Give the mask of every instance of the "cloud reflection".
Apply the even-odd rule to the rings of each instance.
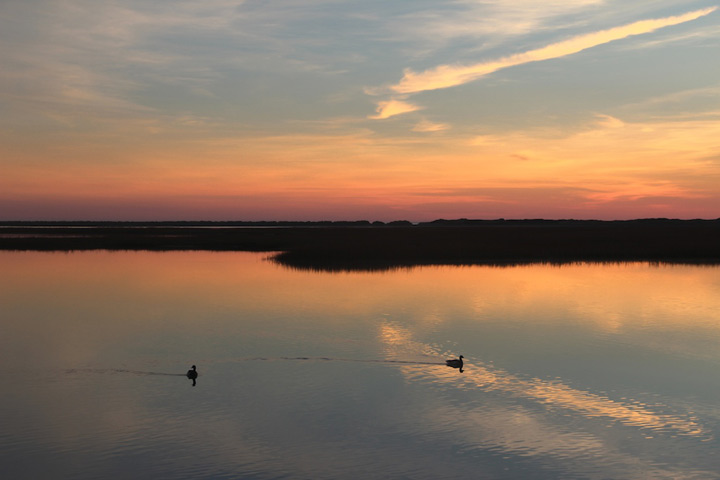
[[[497,368],[481,365],[472,365],[467,361],[468,366],[460,386],[465,389],[481,388],[485,391],[496,391],[513,396],[532,400],[549,407],[570,410],[587,418],[603,418],[621,422],[625,425],[651,430],[658,433],[688,436],[704,439],[711,438],[711,433],[704,428],[695,418],[682,416],[655,413],[644,405],[617,401],[604,396],[573,388],[559,381],[551,381],[534,378],[526,379]],[[426,355],[441,355],[433,347],[412,340],[410,332],[396,325],[385,323],[381,325],[380,340],[385,344],[387,356],[392,357],[418,351]],[[433,376],[435,381],[457,384],[457,377],[449,371],[426,369],[411,366],[403,369],[409,377],[420,377]]]
[[[523,378],[501,369],[469,362],[464,375],[460,376],[443,368],[430,368],[419,365],[403,365],[400,370],[408,381],[441,385],[443,393],[448,387],[484,393],[480,400],[469,399],[461,403],[453,399],[450,409],[446,404],[425,411],[422,419],[416,419],[425,433],[432,431],[437,435],[447,435],[464,450],[476,450],[506,459],[514,458],[512,465],[520,469],[525,458],[532,457],[534,467],[557,473],[554,478],[564,477],[563,472],[573,478],[679,479],[699,479],[718,478],[715,473],[700,466],[669,462],[667,455],[683,458],[682,445],[673,440],[677,436],[695,439],[690,448],[697,452],[699,446],[695,441],[706,441],[712,439],[712,434],[693,417],[661,414],[644,405],[619,401],[568,386],[559,381],[547,381],[536,378]],[[414,340],[410,331],[389,321],[380,326],[379,336],[389,359],[415,354],[439,356],[441,352],[429,345]],[[633,436],[643,438],[638,448],[630,448],[624,439]],[[661,445],[673,449],[671,454],[663,454],[663,461],[658,461],[657,450],[667,451]],[[587,428],[582,425],[601,420],[600,428]]]

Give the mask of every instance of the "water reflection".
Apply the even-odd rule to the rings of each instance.
[[[0,461],[10,478],[359,478],[478,478],[564,479],[645,478],[720,479],[720,459],[716,458],[720,420],[720,272],[717,268],[651,266],[646,264],[447,268],[432,267],[372,274],[354,273],[329,274],[287,270],[264,260],[265,254],[186,252],[88,252],[80,254],[14,253],[0,253],[4,274],[0,276],[1,382],[14,387],[0,397]],[[186,367],[195,363],[202,368],[202,389],[188,389]],[[463,374],[445,362],[463,352]],[[187,422],[186,411],[195,411],[193,422]]]
[[[573,462],[571,477],[602,475],[609,467],[622,469],[625,478],[717,478],[719,472],[700,468],[676,469],[649,464],[624,452],[602,435],[589,431],[576,430],[580,423],[600,421],[603,429],[615,428],[616,422],[637,429],[643,439],[655,438],[664,443],[679,436],[691,437],[703,442],[714,441],[714,434],[692,414],[672,415],[654,412],[652,406],[630,400],[620,401],[565,385],[559,380],[547,381],[536,378],[524,378],[479,362],[472,362],[472,371],[461,378],[448,374],[441,370],[431,370],[408,365],[401,368],[407,381],[426,383],[484,394],[484,401],[476,406],[472,403],[456,404],[453,410],[432,412],[430,422],[441,431],[463,432],[463,440],[469,448],[489,449],[501,452],[539,458],[543,463],[548,462],[547,457]],[[432,346],[415,341],[410,331],[398,325],[387,323],[380,326],[379,338],[386,342],[388,357],[403,356],[414,350],[424,355],[433,350]],[[570,419],[577,414],[578,419],[553,423],[552,416]],[[524,400],[528,400],[547,409],[543,412]],[[495,402],[502,398],[500,405],[488,406],[488,398]],[[575,425],[575,428],[565,428],[562,424]]]
[[[707,439],[713,438],[711,433],[701,426],[693,416],[681,417],[654,413],[644,405],[615,401],[603,396],[571,388],[560,381],[547,381],[536,378],[523,379],[500,369],[474,364],[472,372],[465,377],[463,383],[458,385],[455,378],[430,370],[419,368],[406,367],[405,372],[409,377],[416,378],[434,376],[433,381],[451,382],[461,388],[479,388],[489,391],[497,391],[515,396],[522,397],[557,408],[567,409],[588,417],[602,417],[619,421],[627,425],[639,427],[662,433],[667,432]],[[384,324],[381,328],[380,339],[393,338],[393,348],[403,348],[403,342],[407,342],[409,348],[417,348],[417,342],[412,340],[410,332],[396,325]],[[427,344],[421,351],[426,351],[432,348]],[[452,364],[456,368],[461,368],[461,364]]]

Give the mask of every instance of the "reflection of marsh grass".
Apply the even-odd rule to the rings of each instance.
[[[612,222],[586,221],[475,221],[435,222],[415,226],[401,225],[371,226],[367,224],[280,226],[276,228],[251,228],[232,226],[221,228],[160,224],[151,228],[130,224],[104,225],[93,228],[79,228],[70,226],[32,227],[25,226],[3,227],[0,239],[0,250],[159,250],[279,251],[275,261],[291,267],[327,270],[378,270],[396,267],[437,264],[510,264],[544,262],[554,263],[642,261],[676,263],[720,264],[720,221],[683,221],[662,219]]]

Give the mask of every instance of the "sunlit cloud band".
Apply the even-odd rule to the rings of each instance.
[[[389,86],[389,91],[397,94],[406,95],[463,85],[502,69],[523,64],[568,56],[588,49],[632,36],[650,33],[659,29],[688,22],[707,15],[715,11],[718,7],[711,7],[679,15],[657,19],[643,20],[622,26],[577,36],[536,49],[490,61],[481,62],[469,65],[457,65],[445,64],[418,73],[406,68],[402,79],[397,84]],[[378,103],[376,119],[382,119],[416,110],[421,108],[404,101],[391,100]]]

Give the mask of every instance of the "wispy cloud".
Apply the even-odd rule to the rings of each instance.
[[[376,110],[377,114],[369,117],[372,119],[385,119],[393,116],[420,110],[422,107],[409,103],[399,99],[390,99],[392,100],[378,102]]]
[[[697,119],[701,120],[709,118],[717,117],[720,110],[720,85],[713,85],[705,87],[683,90],[649,98],[640,102],[631,103],[624,106],[625,111],[634,113],[641,112],[645,115],[649,114],[656,118],[677,119]]]
[[[319,70],[319,64],[335,70],[330,61],[308,49],[322,44],[318,38],[326,34],[313,31],[314,35],[299,34],[299,28],[318,17],[325,0],[310,0],[301,6],[290,4],[275,5],[237,0],[178,1],[171,4],[158,3],[73,0],[38,0],[30,2],[5,2],[0,13],[0,56],[4,67],[0,71],[0,101],[12,115],[0,115],[0,123],[17,124],[18,115],[27,118],[26,124],[43,123],[52,118],[51,127],[57,127],[56,119],[67,125],[95,124],[97,119],[120,117],[125,121],[130,114],[146,119],[154,119],[196,109],[203,115],[220,105],[211,115],[222,116],[217,113],[239,97],[257,99],[254,88],[265,91],[268,77],[283,78],[303,72]],[[241,87],[230,89],[232,83]]]
[[[613,116],[602,114],[597,114],[596,116],[597,120],[597,124],[602,127],[611,128],[622,128],[626,124],[621,120]]]
[[[526,63],[557,58],[577,53],[587,49],[635,35],[646,34],[665,27],[688,22],[709,14],[717,9],[716,6],[676,16],[657,19],[639,21],[623,26],[578,36],[540,48],[488,62],[482,62],[471,65],[462,66],[452,65],[441,65],[435,68],[418,73],[408,70],[404,71],[404,76],[398,84],[390,87],[393,92],[405,94],[450,87],[464,84],[501,69]]]
[[[447,130],[451,127],[448,124],[432,122],[426,119],[424,119],[417,123],[412,129],[413,131],[418,132],[438,132]]]
[[[458,1],[438,3],[434,8],[422,9],[393,19],[389,35],[412,44],[415,50],[409,50],[408,54],[415,56],[423,56],[435,50],[449,46],[453,42],[474,38],[485,48],[510,37],[515,37],[539,31],[557,29],[559,24],[573,23],[572,16],[580,14],[585,16],[589,10],[606,3],[606,0],[552,0],[540,2],[536,0],[494,0],[490,2],[479,2],[475,0],[456,0]]]
[[[420,72],[406,69],[402,78],[397,84],[389,86],[385,91],[395,94],[408,95],[433,90],[448,88],[465,84],[502,69],[523,64],[568,56],[588,49],[632,36],[650,33],[659,29],[688,22],[707,15],[715,11],[718,7],[710,7],[675,16],[639,21],[622,26],[577,36],[539,48],[489,61],[485,61],[467,65],[445,64]],[[387,109],[383,106],[395,104],[395,100],[379,102],[378,116],[372,118],[386,118],[419,109]],[[368,93],[378,93],[380,89],[368,89]]]

